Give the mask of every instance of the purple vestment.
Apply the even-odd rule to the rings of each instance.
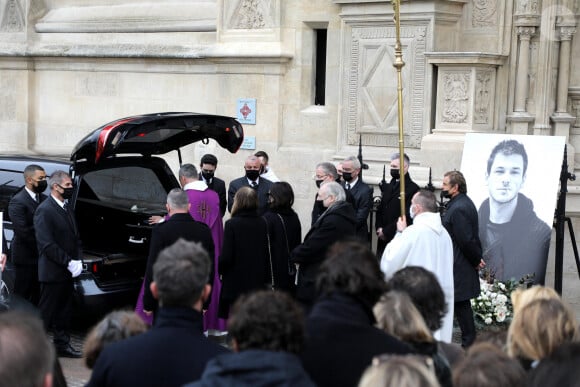
[[[204,315],[204,330],[212,329],[222,331],[227,330],[227,320],[219,318],[217,316],[221,287],[218,270],[218,259],[222,248],[224,232],[220,210],[218,194],[214,191],[207,188],[203,191],[195,189],[186,189],[190,204],[190,215],[197,221],[202,222],[209,226],[211,231],[214,244],[215,256],[213,257],[214,263],[214,274],[211,301],[209,308]]]

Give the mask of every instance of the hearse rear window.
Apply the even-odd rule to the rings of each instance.
[[[100,170],[87,173],[83,178],[83,182],[79,191],[79,199],[97,199],[105,205],[110,206],[117,207],[137,212],[164,211],[166,202],[167,192],[155,174],[151,169],[141,167],[131,166]]]

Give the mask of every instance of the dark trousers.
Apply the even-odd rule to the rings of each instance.
[[[39,301],[40,287],[38,279],[38,265],[36,264],[24,265],[16,264],[14,269],[15,273],[14,288],[14,293],[28,301],[35,306],[37,306]]]
[[[62,348],[67,346],[70,341],[69,329],[72,312],[73,280],[68,281],[49,283],[41,283],[41,292],[39,306],[44,324],[47,330],[53,331],[53,342],[57,348]]]
[[[475,340],[476,334],[473,311],[472,310],[470,300],[463,301],[459,301],[454,303],[454,315],[458,322],[461,332],[462,347],[465,348],[469,347]]]

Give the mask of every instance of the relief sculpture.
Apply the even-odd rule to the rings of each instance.
[[[256,29],[271,28],[273,25],[271,11],[271,0],[241,0],[238,5],[236,12],[233,13],[230,25],[234,29]]]
[[[444,99],[444,107],[442,110],[442,118],[443,122],[456,123],[466,123],[468,116],[469,92],[470,77],[469,73],[449,73],[443,75]]]
[[[491,100],[490,95],[490,87],[492,71],[478,71],[476,77],[476,88],[474,114],[474,122],[477,124],[488,124],[490,119],[490,104]]]
[[[492,27],[496,25],[497,9],[497,0],[473,0],[472,23],[473,28],[479,28]]]
[[[13,33],[14,32],[23,32],[25,27],[25,14],[23,6],[19,0],[8,0],[5,5],[3,10],[2,19],[0,25],[0,31]]]

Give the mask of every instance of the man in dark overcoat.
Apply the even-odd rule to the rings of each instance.
[[[48,197],[43,193],[47,186],[46,173],[40,165],[30,164],[23,170],[25,186],[11,198],[8,208],[8,213],[13,226],[14,234],[11,246],[11,256],[15,271],[14,293],[36,306],[39,300],[40,288],[38,277],[38,251],[33,220],[35,211],[39,204]]]
[[[296,297],[307,309],[311,306],[315,299],[315,282],[320,264],[325,260],[327,249],[335,242],[353,238],[355,234],[356,216],[351,204],[345,201],[346,196],[342,187],[336,182],[322,183],[318,197],[327,209],[318,219],[306,235],[303,243],[297,246],[291,253],[291,262],[298,265],[298,277]]]
[[[260,176],[262,169],[261,160],[257,157],[252,155],[247,158],[244,165],[245,174],[246,175],[231,181],[228,190],[228,211],[231,212],[234,201],[234,196],[239,189],[244,186],[253,188],[257,192],[259,203],[259,207],[258,211],[260,215],[266,212],[268,208],[268,193],[272,184],[272,182]]]
[[[443,217],[442,222],[452,239],[454,259],[453,267],[454,285],[454,313],[462,333],[462,345],[465,349],[475,341],[476,335],[473,312],[471,306],[470,300],[477,297],[480,293],[480,288],[478,272],[485,264],[482,258],[482,252],[478,229],[478,215],[475,206],[467,195],[467,188],[465,179],[462,173],[458,171],[451,171],[444,175],[442,187],[443,196],[451,199],[447,205],[447,209]]]

